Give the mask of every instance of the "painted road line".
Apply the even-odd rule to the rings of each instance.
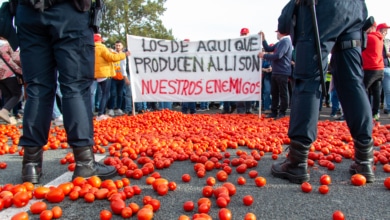
[[[27,211],[25,212],[29,211],[31,205],[37,201],[41,201],[43,200],[31,199],[27,205],[21,208],[10,207],[1,211],[0,214],[0,219],[10,219],[16,214],[20,212]],[[43,186],[48,187],[54,186],[55,187],[62,183],[67,182],[68,182],[71,180],[73,172],[70,172],[68,171],[50,182],[47,184]],[[102,160],[105,156],[97,155],[95,155],[95,160],[98,161]]]

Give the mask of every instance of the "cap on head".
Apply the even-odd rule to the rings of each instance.
[[[382,24],[378,24],[376,27],[377,32],[378,31],[382,29],[385,29],[390,28],[390,26],[389,26],[385,23],[380,23]]]
[[[242,28],[240,32],[240,35],[245,35],[249,34],[249,29],[247,28]]]
[[[100,34],[94,34],[94,42],[102,42],[102,38]]]

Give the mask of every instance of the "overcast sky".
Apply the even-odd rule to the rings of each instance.
[[[282,9],[289,0],[167,0],[165,6],[167,9],[162,19],[165,27],[172,30],[175,37],[179,40],[185,39],[198,40],[233,38],[239,36],[240,29],[244,27],[249,29],[251,34],[257,33],[262,29],[265,33],[266,37],[269,42],[276,41],[276,35],[275,31],[277,27],[277,20]],[[367,7],[370,15],[374,16],[377,23],[386,23],[390,24],[390,4],[388,0],[366,0]]]
[[[167,0],[165,7],[167,9],[162,18],[165,27],[172,30],[175,37],[179,40],[187,39],[194,40],[222,39],[227,38],[234,38],[238,36],[241,28],[245,27],[249,29],[251,34],[257,33],[262,29],[265,33],[268,41],[271,43],[276,40],[276,36],[275,31],[277,27],[277,20],[283,7],[289,0]],[[370,15],[374,16],[377,23],[385,23],[390,24],[390,4],[388,0],[366,0],[367,7]],[[1,3],[5,0],[0,0]]]

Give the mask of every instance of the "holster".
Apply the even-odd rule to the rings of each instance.
[[[106,7],[103,1],[104,0],[96,0],[96,1],[92,3],[91,10],[91,18],[90,25],[93,29],[94,33],[99,33],[99,29],[103,19],[103,16],[106,10]],[[73,0],[75,1],[77,0]]]

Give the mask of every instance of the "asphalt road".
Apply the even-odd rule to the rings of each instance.
[[[336,163],[336,169],[331,171],[317,165],[309,169],[313,191],[309,193],[302,193],[300,185],[290,183],[286,180],[275,178],[271,175],[270,170],[271,165],[274,161],[269,154],[265,154],[254,169],[258,171],[259,175],[265,177],[267,181],[266,186],[260,188],[256,186],[253,179],[249,178],[248,173],[240,174],[234,171],[229,176],[227,181],[234,183],[237,188],[237,194],[231,197],[231,201],[227,208],[231,210],[234,219],[243,219],[247,212],[252,212],[260,219],[332,219],[332,215],[335,210],[341,210],[348,219],[362,220],[367,219],[390,219],[390,208],[389,191],[383,185],[384,179],[390,175],[382,171],[382,165],[377,165],[376,182],[360,187],[352,186],[350,182],[350,176],[348,172],[348,168],[352,161],[345,158],[341,163]],[[165,196],[159,196],[150,185],[145,184],[145,176],[140,180],[131,179],[131,185],[137,185],[141,187],[142,191],[141,195],[137,195],[125,201],[128,205],[132,201],[142,206],[142,197],[148,195],[157,198],[161,201],[161,208],[154,214],[154,219],[161,220],[175,220],[181,215],[187,215],[191,217],[197,211],[185,212],[182,207],[184,202],[190,200],[195,202],[202,197],[202,189],[206,184],[206,178],[210,176],[216,176],[217,169],[207,173],[205,178],[197,178],[193,168],[194,163],[188,161],[174,162],[169,169],[156,170],[165,178],[178,184],[176,191],[171,191]],[[87,203],[82,199],[75,201],[66,198],[63,202],[56,204],[48,204],[50,208],[59,204],[63,210],[63,219],[75,219],[99,219],[99,214],[102,209],[110,209],[108,200],[97,200],[93,203]],[[67,171],[67,166],[60,165],[59,160],[70,150],[66,149],[62,150],[49,150],[44,153],[44,175],[41,179],[42,185],[51,185],[55,186],[63,182],[70,181],[72,173]],[[0,185],[9,183],[16,184],[21,183],[20,175],[22,158],[17,154],[8,154],[0,156],[0,161],[6,161],[9,167],[0,171]],[[329,174],[333,180],[328,194],[323,195],[318,192],[319,180],[322,174]],[[23,210],[28,210],[29,206],[22,208],[8,208],[0,211],[0,219],[10,219],[12,215]],[[213,204],[209,213],[214,219],[218,219],[218,208],[215,203],[215,198],[211,198]],[[250,206],[243,205],[242,198],[249,194],[255,198],[254,203]],[[320,116],[320,120],[329,120],[330,108],[324,108]],[[192,178],[189,183],[182,182],[181,177],[185,172],[191,174]],[[244,176],[248,182],[241,186],[235,182],[239,176]],[[390,123],[389,119],[382,116],[380,123],[385,124]],[[220,110],[213,109],[201,114],[218,113]],[[30,219],[39,219],[39,215],[30,215]],[[235,150],[230,149],[231,155],[235,158]],[[223,184],[218,180],[214,188]],[[239,149],[250,152],[246,147],[240,147]],[[283,153],[278,160],[283,160],[285,153]],[[102,155],[97,155],[97,159],[103,159]],[[111,219],[122,219],[119,215]],[[114,179],[122,178],[118,176]],[[132,219],[137,219],[133,215]]]

